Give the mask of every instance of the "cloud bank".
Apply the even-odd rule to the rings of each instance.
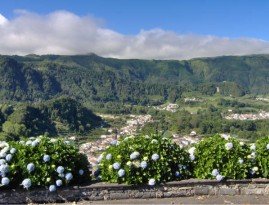
[[[0,14],[0,54],[18,55],[37,54],[61,54],[65,55],[95,53],[104,57],[127,58],[154,59],[188,59],[198,57],[208,57],[226,55],[243,55],[252,54],[269,53],[269,42],[258,39],[248,38],[237,38],[233,39],[207,35],[181,34],[160,29],[142,30],[137,35],[125,35],[104,27],[100,21],[89,16],[78,16],[72,13],[65,11],[58,11],[45,15],[41,15],[24,11],[17,11],[17,16],[13,19],[9,20]]]

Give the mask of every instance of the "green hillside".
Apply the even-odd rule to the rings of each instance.
[[[173,102],[181,97],[182,92],[193,91],[197,91],[203,94],[211,95],[215,93],[218,86],[221,95],[241,96],[247,93],[254,94],[269,94],[269,55],[258,55],[234,57],[233,56],[210,58],[204,58],[180,61],[172,60],[123,60],[108,58],[103,58],[92,54],[90,55],[62,56],[54,55],[45,55],[43,56],[31,55],[23,57],[19,56],[0,56],[0,100],[3,102],[9,101],[38,102],[62,96],[70,96],[75,98],[82,102],[100,103],[113,102],[137,104],[145,105],[162,103],[168,100]]]

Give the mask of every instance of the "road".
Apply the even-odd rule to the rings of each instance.
[[[136,204],[167,204],[171,205],[176,204],[174,205],[187,204],[269,204],[269,194],[268,196],[248,195],[240,195],[236,196],[206,196],[184,197],[174,198],[142,199],[135,199],[119,200],[97,201],[83,201],[71,203],[65,203],[68,205],[86,205],[91,204],[89,205],[98,204],[129,204],[127,205]],[[56,204],[59,205],[61,204]]]

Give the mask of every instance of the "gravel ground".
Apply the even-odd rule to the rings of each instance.
[[[135,199],[119,200],[97,201],[84,201],[69,203],[64,203],[68,205],[72,205],[103,204],[129,204],[127,205],[136,204],[171,204],[169,205],[178,204],[231,204],[269,204],[269,196],[245,195],[239,195],[237,196],[203,196],[187,197],[171,198],[149,199]],[[61,205],[59,204],[58,203],[54,205]]]

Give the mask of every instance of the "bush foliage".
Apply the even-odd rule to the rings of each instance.
[[[39,186],[49,186],[54,188],[70,184],[79,184],[86,180],[90,181],[87,158],[79,152],[77,147],[69,142],[62,139],[52,139],[40,136],[40,137],[28,139],[27,141],[13,142],[6,143],[2,141],[0,144],[1,149],[0,154],[0,169],[2,184],[3,185],[11,187],[18,187],[21,185],[25,188],[29,188]]]
[[[265,138],[260,139],[256,141],[256,161],[262,176],[266,178],[269,178],[269,137],[265,137]]]
[[[220,179],[224,178],[235,179],[240,179],[247,178],[249,174],[249,167],[250,165],[248,157],[250,155],[250,151],[247,145],[241,143],[234,138],[230,138],[226,139],[218,135],[214,135],[216,136],[206,138],[199,143],[195,146],[194,157],[195,155],[194,175],[195,177],[205,179],[211,179],[216,178]]]
[[[129,137],[119,141],[113,145],[112,145],[103,153],[103,157],[100,164],[101,174],[101,179],[104,181],[132,184],[145,184],[153,185],[157,183],[168,181],[188,178],[191,174],[191,163],[187,152],[174,143],[168,138],[163,138],[159,135],[153,135],[151,136],[145,136]]]

